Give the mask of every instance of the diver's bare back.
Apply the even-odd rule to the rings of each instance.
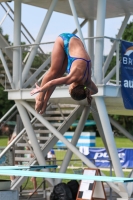
[[[69,50],[70,56],[75,57],[83,58],[87,60],[90,60],[90,58],[88,54],[85,49],[81,40],[75,37],[71,38],[71,39],[69,43]]]

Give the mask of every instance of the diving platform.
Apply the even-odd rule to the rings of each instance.
[[[106,18],[112,18],[124,16],[127,14],[132,14],[133,12],[133,2],[130,0],[107,0],[106,5],[107,3],[106,10]],[[79,0],[75,0],[74,2],[77,14],[79,18],[85,18],[90,20],[93,19],[93,20],[97,19],[97,0],[83,0],[85,1]],[[58,0],[54,9],[55,12],[64,13],[62,14],[72,15],[72,14],[68,0]],[[46,0],[22,0],[21,3],[29,5],[46,9],[49,9],[51,2],[52,1]],[[0,2],[9,2],[11,1],[5,0],[0,0]]]
[[[90,168],[97,167],[76,148],[76,144],[78,140],[90,113],[91,113],[96,123],[97,128],[112,162],[116,177],[124,177],[123,171],[121,165],[118,155],[111,124],[119,130],[133,142],[133,136],[109,115],[122,115],[133,116],[133,110],[129,110],[125,109],[122,100],[119,73],[120,64],[119,51],[120,40],[127,25],[129,19],[133,12],[133,0],[44,0],[16,0],[12,1],[4,0],[0,0],[2,6],[6,5],[7,9],[4,9],[6,13],[3,20],[12,12],[13,15],[12,19],[14,27],[14,32],[13,45],[8,45],[2,35],[0,38],[0,56],[4,73],[0,77],[0,83],[5,86],[5,76],[9,87],[4,87],[8,94],[8,100],[15,100],[15,105],[2,117],[1,121],[5,119],[10,114],[13,109],[17,109],[13,113],[18,113],[22,121],[24,128],[8,146],[4,150],[0,155],[0,158],[13,145],[17,145],[16,154],[16,161],[23,162],[25,158],[20,156],[25,151],[25,147],[31,147],[30,150],[34,156],[27,161],[29,166],[34,165],[37,161],[39,165],[47,165],[44,158],[53,146],[60,140],[66,145],[68,149],[61,164],[60,173],[65,173],[71,159],[73,153],[86,164]],[[31,97],[30,92],[36,82],[40,83],[45,73],[49,68],[51,61],[50,55],[46,55],[41,47],[44,34],[54,11],[74,17],[75,27],[72,33],[78,34],[85,46],[91,58],[92,64],[92,78],[97,86],[99,91],[93,98],[91,107],[89,107],[86,100],[80,101],[76,101],[71,98],[68,90],[68,86],[57,87],[50,99],[45,114],[41,115],[36,112],[34,108],[35,104],[35,95]],[[32,43],[28,40],[28,45],[21,45],[21,41],[22,29],[24,29],[28,35],[32,36],[22,23],[22,4],[26,4],[30,6],[30,10],[34,7],[47,9],[43,17],[43,21],[36,38],[32,38]],[[120,25],[116,38],[107,37],[104,32],[105,26],[105,19],[123,17],[123,21]],[[121,197],[128,200],[131,196],[133,192],[132,182],[125,184],[121,182],[117,184],[108,181],[108,185]],[[77,118],[79,122],[76,129],[71,144],[63,135]],[[108,56],[104,60],[104,39],[112,40],[112,45]],[[47,180],[49,184],[53,186],[61,182],[61,178],[53,177],[48,173]],[[33,62],[36,56],[42,56],[43,62],[37,66],[33,72]],[[24,177],[18,177],[11,189],[17,189],[24,181]],[[82,28],[86,23],[88,27],[87,43],[83,37]],[[110,71],[110,64],[114,55],[116,55],[116,62]],[[10,68],[4,57],[5,53],[11,62]],[[26,54],[23,59],[23,49],[28,47],[29,49]],[[115,78],[115,84],[111,84],[112,78]],[[96,23],[96,30],[94,30],[94,20]],[[14,12],[10,6],[10,1],[14,10]],[[132,172],[129,177],[133,178]],[[38,144],[38,140],[43,141]],[[52,178],[57,178],[54,182]],[[29,140],[32,146],[29,146]]]
[[[92,95],[95,97],[96,96],[103,97],[105,102],[106,107],[108,114],[115,115],[123,115],[132,116],[133,114],[133,110],[129,110],[125,109],[121,95],[121,88],[120,86],[112,85],[97,85],[99,91],[98,92],[96,95]],[[68,90],[68,86],[64,86],[60,87],[57,87],[50,99],[51,104],[52,103],[61,104],[74,104],[78,105],[87,106],[88,105],[87,100],[77,101],[73,100],[70,95]],[[35,96],[37,95],[32,96],[30,95],[30,91],[33,89],[23,89],[19,90],[8,90],[8,99],[11,100],[15,100],[13,99],[20,100],[25,100],[31,102],[35,102]],[[92,107],[96,105],[95,104],[93,100],[92,103]]]

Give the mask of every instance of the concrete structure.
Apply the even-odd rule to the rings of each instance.
[[[26,130],[28,138],[31,142],[34,150],[35,158],[28,164],[34,164],[36,157],[39,165],[45,165],[44,155],[54,146],[58,139],[64,142],[68,148],[68,151],[62,164],[60,172],[65,172],[71,158],[72,152],[73,152],[89,167],[96,167],[74,147],[84,126],[84,124],[91,110],[101,136],[112,161],[116,176],[124,176],[117,153],[117,148],[115,144],[108,114],[133,115],[133,111],[127,110],[123,107],[119,82],[119,41],[126,26],[133,9],[133,2],[126,0],[74,0],[42,0],[14,0],[14,39],[13,43],[14,45],[9,47],[4,39],[0,36],[0,44],[1,48],[0,53],[0,57],[11,88],[8,92],[8,98],[15,100],[16,105],[19,112],[25,128],[17,137],[14,142],[18,142]],[[36,113],[33,107],[34,99],[30,94],[31,86],[33,86],[42,70],[50,63],[50,58],[45,59],[43,64],[33,73],[30,70],[31,66],[36,54],[43,35],[46,29],[53,11],[59,11],[57,12],[73,15],[77,29],[72,32],[76,33],[77,31],[84,44],[84,40],[81,28],[85,23],[88,23],[88,52],[91,56],[94,65],[93,72],[93,79],[99,88],[99,92],[94,96],[91,108],[87,107],[87,101],[76,102],[70,98],[67,87],[60,87],[56,89],[51,98],[46,114],[42,116]],[[21,8],[23,3],[47,9],[47,12],[37,36],[30,48],[30,53],[27,54],[25,59],[22,62],[21,33],[21,12]],[[106,60],[103,65],[103,56],[104,38],[110,38],[104,36],[105,18],[112,18],[120,16],[125,16],[123,22],[115,39],[110,52]],[[49,134],[46,142],[42,149],[40,148],[33,128],[35,124],[33,123],[38,120],[49,132]],[[109,183],[110,187],[124,199],[127,199],[131,196],[133,188],[122,183],[119,184]],[[80,120],[74,135],[73,139],[70,144],[63,136],[65,132],[78,116],[79,112],[81,115]],[[50,115],[51,109],[56,107],[60,112],[62,123],[58,128],[53,128],[51,120],[49,124],[50,117],[58,110],[54,110]],[[105,76],[107,69],[115,51],[117,49],[117,65]],[[7,56],[13,61],[13,74],[10,73],[8,66],[3,56],[3,52],[6,52]],[[62,106],[73,108],[73,109],[66,118],[62,110]],[[126,131],[120,125],[116,124],[118,128],[123,130],[123,134],[133,141],[133,137]],[[112,85],[107,84],[116,72],[116,84]],[[12,188],[13,189],[19,187],[24,180],[20,178]],[[94,35],[94,19],[97,23],[96,30],[96,35]],[[83,23],[79,23],[78,17],[83,18]],[[53,182],[50,178],[49,183],[53,186]],[[3,155],[8,148],[13,144],[12,142],[7,149],[3,152]],[[111,121],[115,127],[115,121],[111,120]],[[95,53],[94,50],[94,37],[95,39]],[[55,183],[57,183],[61,180],[56,180]],[[0,0],[4,4],[5,0]],[[41,135],[41,131],[37,130]],[[2,82],[2,75],[1,77],[1,84]]]
[[[0,191],[0,199],[8,200],[12,199],[13,200],[19,200],[19,196],[18,191],[14,191],[16,190],[12,191],[8,190],[10,191]]]

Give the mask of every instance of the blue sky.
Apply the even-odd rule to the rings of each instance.
[[[54,41],[59,34],[63,32],[72,32],[76,28],[74,20],[75,19],[71,16],[54,12],[51,18],[43,37],[42,42],[50,41]],[[32,6],[22,4],[22,21],[31,34],[32,34],[34,38],[36,38],[46,13],[46,10]],[[105,36],[114,37],[115,37],[120,27],[123,20],[123,16],[118,18],[110,19],[106,19],[105,24]],[[8,16],[2,25],[2,26],[4,33],[4,34],[8,34],[10,36],[10,40],[13,41],[13,24],[11,20],[10,20]],[[109,40],[105,39],[105,43],[104,54],[108,55],[109,49],[110,51],[111,44]],[[86,25],[82,28],[83,36],[87,38],[87,25]],[[52,47],[52,45],[45,45],[44,49],[47,52],[51,51]],[[1,21],[5,13],[1,7],[0,8],[0,21]],[[129,21],[133,20],[133,17],[130,17]],[[13,3],[8,4],[12,7],[13,7]],[[22,41],[27,41],[23,38],[22,36]],[[83,19],[79,19],[80,23]],[[96,22],[95,25],[96,27]]]

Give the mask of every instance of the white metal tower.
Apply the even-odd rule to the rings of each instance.
[[[95,120],[105,146],[110,156],[116,176],[120,177],[124,176],[117,152],[117,148],[115,144],[110,122],[119,129],[130,139],[133,141],[133,137],[110,117],[107,115],[110,114],[133,115],[133,111],[126,110],[123,106],[119,82],[119,40],[123,33],[133,9],[133,1],[123,0],[14,0],[14,37],[13,46],[8,46],[2,37],[0,37],[0,56],[7,77],[10,83],[11,88],[8,92],[8,98],[15,100],[16,105],[29,138],[33,146],[34,152],[38,162],[41,165],[45,165],[44,155],[52,148],[57,141],[59,139],[65,143],[68,148],[68,150],[59,172],[65,172],[71,158],[72,152],[76,154],[88,167],[96,167],[88,159],[79,152],[75,146],[90,111],[91,111]],[[61,13],[72,15],[74,18],[77,29],[72,32],[76,33],[77,31],[81,39],[84,42],[83,34],[81,29],[84,24],[88,22],[88,52],[91,57],[94,66],[93,71],[93,79],[97,85],[99,90],[98,94],[94,95],[92,104],[92,108],[89,108],[86,101],[77,102],[72,100],[68,92],[68,88],[64,86],[57,88],[51,97],[50,102],[58,107],[61,111],[60,107],[63,103],[75,107],[67,118],[61,113],[63,120],[62,125],[57,129],[53,127],[48,121],[47,113],[44,117],[36,113],[33,106],[34,98],[30,96],[30,88],[35,82],[39,75],[50,63],[50,56],[45,61],[34,73],[30,72],[33,60],[40,47],[39,45],[45,32],[53,11],[57,11]],[[22,52],[24,47],[21,46],[21,9],[23,3],[47,9],[47,12],[37,36],[32,45],[29,45],[30,51],[24,60],[22,60]],[[105,62],[103,61],[104,38],[111,39],[104,35],[105,21],[106,18],[114,18],[120,16],[125,16],[122,24],[118,32],[117,37],[114,41],[109,54]],[[41,149],[35,136],[32,123],[36,119],[48,129],[53,135],[46,143],[42,150]],[[70,144],[63,136],[63,134],[76,118],[78,113],[81,113],[81,117],[72,141]],[[131,196],[132,189],[129,190],[129,185],[121,184],[108,183],[124,200]],[[115,51],[117,51],[117,64],[106,76],[107,69]],[[12,76],[3,55],[5,51],[7,55],[13,61],[13,71]],[[116,84],[113,85],[107,84],[115,73],[116,75]],[[96,35],[94,35],[94,20],[96,20]],[[83,18],[83,23],[79,23],[78,17]],[[5,0],[0,0],[0,2],[8,2]],[[56,184],[61,180],[56,180]],[[52,180],[48,181],[53,184]],[[48,107],[47,112],[50,112]],[[13,188],[17,187],[16,184]],[[95,41],[95,47],[94,44],[94,39]]]

